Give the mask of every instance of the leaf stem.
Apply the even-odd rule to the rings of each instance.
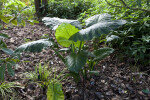
[[[80,41],[80,44],[78,54],[80,53],[82,45],[82,41]]]

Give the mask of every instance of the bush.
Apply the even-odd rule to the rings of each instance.
[[[69,19],[77,19],[80,14],[81,13],[87,10],[92,7],[94,6],[89,2],[87,2],[80,0],[82,1],[73,1],[75,2],[71,1],[54,1],[49,3],[48,7],[48,11],[47,16],[52,17],[66,18]]]

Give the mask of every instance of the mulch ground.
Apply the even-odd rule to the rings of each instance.
[[[65,95],[65,100],[120,100],[150,100],[150,75],[145,72],[140,72],[136,70],[136,65],[134,66],[130,66],[132,65],[128,62],[117,58],[117,53],[112,54],[112,55],[101,61],[95,66],[95,70],[97,70],[100,72],[98,76],[93,75],[88,78],[84,83],[84,88],[81,82],[77,84],[73,81],[72,77],[67,79],[62,82],[63,87],[63,91]],[[65,66],[62,62],[57,56],[52,49],[48,48],[39,53],[23,53],[20,61],[15,68],[15,76],[9,76],[7,73],[5,79],[10,82],[14,81],[17,82],[22,85],[22,88],[17,88],[16,91],[16,95],[15,100],[46,100],[46,89],[42,89],[39,85],[32,81],[33,80],[26,79],[24,73],[29,72],[35,71],[35,67],[40,61],[43,65],[45,63],[49,63],[49,66],[57,68],[57,72],[60,73],[59,72],[64,70]],[[54,34],[55,32],[51,31],[46,27],[42,24],[31,25],[27,24],[26,27],[15,27],[5,30],[1,30],[0,33],[5,33],[9,35],[9,39],[5,39],[5,41],[8,46],[8,48],[10,48],[14,50],[19,46],[27,42],[41,39],[49,36],[55,39]]]

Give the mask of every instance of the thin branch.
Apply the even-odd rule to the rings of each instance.
[[[104,1],[108,2],[106,3],[114,7],[117,7],[122,8],[122,6],[120,6],[114,5],[110,3],[106,0]]]
[[[125,7],[128,7],[126,3],[122,0],[120,0]]]
[[[143,9],[139,8],[132,8],[126,5],[126,4],[123,0],[119,0],[123,3],[125,9],[126,8],[133,10],[137,10],[135,11],[139,10],[149,13],[150,13],[150,10]],[[111,7],[116,7],[123,8],[123,6],[120,6],[114,5],[110,3],[106,0],[104,0],[108,3],[106,4],[113,6]]]

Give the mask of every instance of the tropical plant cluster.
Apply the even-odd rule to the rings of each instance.
[[[64,100],[64,94],[63,94],[61,81],[65,79],[65,77],[73,77],[74,81],[78,84],[79,82],[83,84],[83,89],[85,82],[89,77],[87,76],[99,75],[99,71],[95,70],[95,66],[102,60],[111,54],[116,50],[120,51],[119,53],[125,58],[135,59],[133,63],[135,65],[139,64],[143,66],[149,66],[150,62],[150,31],[149,0],[127,0],[129,1],[121,0],[60,0],[49,0],[47,5],[41,5],[41,8],[45,6],[47,7],[46,16],[42,20],[45,25],[55,32],[56,42],[50,37],[35,41],[28,42],[18,47],[14,51],[8,48],[4,40],[10,37],[4,33],[0,33],[0,94],[1,98],[6,98],[5,94],[13,92],[13,88],[20,87],[14,83],[5,82],[5,72],[7,72],[13,77],[15,73],[14,68],[21,58],[20,54],[24,52],[30,52],[34,53],[39,52],[46,48],[53,50],[57,56],[61,59],[64,64],[69,72],[65,76],[64,73],[56,74],[55,69],[49,68],[49,64],[44,64],[43,66],[40,62],[35,68],[35,71],[28,73],[26,73],[26,77],[41,86],[42,89],[46,92],[48,100]],[[2,23],[0,25],[0,29],[6,29],[5,25],[11,24],[18,26],[24,26],[27,21],[31,24],[38,23],[34,15],[35,9],[33,4],[33,0],[12,0],[8,1],[2,0],[0,3],[0,18]],[[95,46],[94,50],[90,50],[90,46],[88,44],[89,41],[92,41],[92,45]],[[103,48],[100,48],[99,44],[103,44]],[[8,55],[4,58],[2,53]]]

